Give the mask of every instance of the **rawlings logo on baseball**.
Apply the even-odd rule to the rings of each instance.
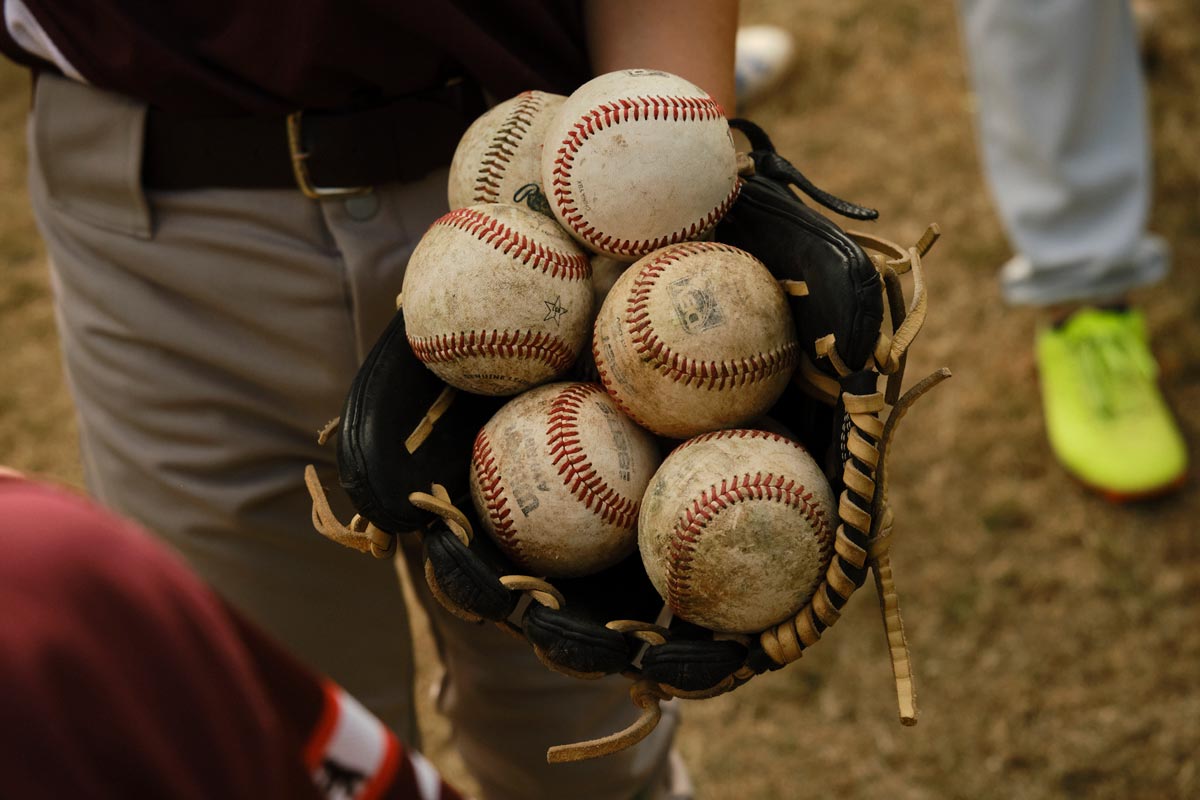
[[[499,104],[482,115],[467,129],[460,141],[451,163],[448,187],[448,198],[451,210],[481,203],[509,202],[527,205],[531,210],[551,216],[551,209],[541,189],[541,152],[547,126],[554,113],[566,99],[562,96],[538,91],[526,91]]]
[[[724,324],[724,317],[718,304],[714,293],[707,283],[701,286],[696,286],[691,278],[683,278],[668,284],[669,293],[678,318],[685,331],[690,334],[699,333]]]

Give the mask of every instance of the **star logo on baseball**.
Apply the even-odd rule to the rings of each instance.
[[[547,313],[543,321],[554,321],[556,325],[560,324],[560,318],[568,312],[568,309],[560,305],[560,296],[558,296],[552,301],[543,301],[547,309]]]

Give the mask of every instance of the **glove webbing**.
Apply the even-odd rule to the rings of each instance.
[[[840,401],[847,426],[845,445],[850,457],[844,460],[843,490],[838,502],[841,522],[836,533],[834,557],[812,600],[792,619],[760,634],[760,644],[768,657],[781,666],[797,659],[838,619],[848,598],[864,581],[867,566],[873,571],[889,645],[901,721],[907,725],[915,724],[917,713],[911,667],[889,556],[893,515],[887,503],[886,453],[898,423],[917,398],[950,375],[948,370],[938,370],[896,401],[885,422],[879,418],[891,396],[898,393],[908,349],[923,324],[927,305],[920,260],[939,236],[936,226],[930,226],[917,245],[906,252],[888,241],[864,234],[850,233],[861,245],[889,257],[871,256],[883,276],[892,317],[893,335],[881,332],[873,355],[878,372],[889,375],[887,395],[843,387],[871,383],[872,372],[853,373],[839,358],[831,335],[817,344],[818,354],[829,358],[842,380],[840,384],[820,374],[810,363],[801,376],[815,382],[819,393]],[[911,270],[915,280],[912,306],[905,308],[898,275]]]
[[[862,220],[875,220],[878,216],[878,211],[839,198],[817,187],[792,164],[777,154],[776,149],[766,132],[757,124],[742,118],[729,119],[730,127],[741,132],[751,145],[753,170],[781,184],[795,186],[815,201],[826,208],[847,217]],[[751,169],[739,159],[739,173]]]

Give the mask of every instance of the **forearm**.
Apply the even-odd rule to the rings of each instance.
[[[734,52],[738,15],[738,0],[654,0],[650,2],[635,0],[587,0],[585,7],[588,41],[593,69],[598,74],[626,68],[659,69],[679,75],[704,89],[731,115],[735,107],[734,76]]]

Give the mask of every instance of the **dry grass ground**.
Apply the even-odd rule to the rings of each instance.
[[[994,270],[1009,253],[979,173],[952,3],[745,0],[744,20],[786,25],[801,45],[792,81],[751,115],[772,132],[778,146],[823,187],[881,209],[879,232],[900,242],[914,242],[929,221],[940,222],[945,236],[929,259],[930,319],[908,366],[913,377],[948,364],[956,376],[921,403],[901,428],[895,449],[892,496],[899,518],[894,560],[916,668],[922,716],[916,728],[902,728],[896,721],[884,640],[869,587],[852,601],[842,622],[803,660],[722,698],[688,704],[681,746],[705,798],[1181,798],[1200,797],[1200,496],[1193,483],[1171,500],[1114,508],[1082,491],[1055,466],[1045,442],[1031,360],[1032,315],[1001,306]],[[43,257],[24,198],[22,122],[27,101],[23,75],[0,69],[0,253],[0,461],[77,484],[79,476],[68,400],[60,374]],[[1161,0],[1151,84],[1158,180],[1152,226],[1170,239],[1178,255],[1170,284],[1142,292],[1168,397],[1179,412],[1195,458],[1200,426],[1200,142],[1200,13],[1192,0]],[[438,721],[427,716],[435,759],[459,775]]]

